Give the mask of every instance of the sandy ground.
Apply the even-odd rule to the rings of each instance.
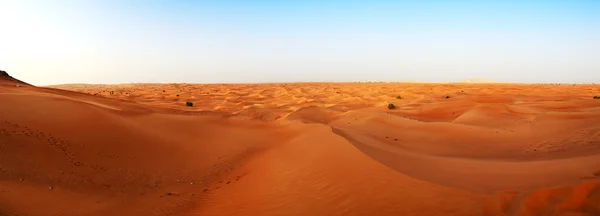
[[[0,79],[0,215],[326,215],[483,215],[492,216],[509,215],[600,216],[600,101],[591,97],[600,93],[600,85],[435,84],[395,83],[324,83],[209,85],[174,84],[82,85],[64,85],[47,88],[28,86],[16,87],[12,81]],[[194,107],[185,106],[186,101],[194,102]],[[395,104],[395,109],[387,109],[389,103]]]

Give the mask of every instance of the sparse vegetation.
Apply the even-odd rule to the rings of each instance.
[[[179,97],[181,95],[178,94],[175,96]]]
[[[402,99],[402,97],[401,96],[397,96],[396,99]]]
[[[388,109],[394,109],[395,107],[395,105],[391,103],[388,104]]]
[[[449,96],[445,96],[446,99],[449,99],[451,97]]]
[[[190,106],[189,107],[193,106],[193,103],[191,102],[186,102],[186,106]]]
[[[179,196],[179,194],[174,192],[169,192],[165,195],[170,196]]]
[[[594,96],[593,99],[600,99],[600,96]]]

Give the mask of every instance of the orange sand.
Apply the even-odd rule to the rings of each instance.
[[[430,84],[372,83],[323,83],[227,85],[154,84],[106,85],[65,85],[46,88],[27,86],[16,88],[13,80],[0,80],[0,215],[304,215],[495,215],[513,215],[600,216],[600,100],[591,99],[594,94],[600,94],[600,85]],[[387,103],[394,103],[397,109],[387,110]],[[186,101],[194,102],[193,108],[185,106]]]

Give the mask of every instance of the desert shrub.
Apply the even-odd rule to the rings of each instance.
[[[395,107],[395,105],[391,103],[388,104],[388,109],[394,109]]]
[[[179,97],[181,95],[178,94],[175,96]]]
[[[445,96],[446,99],[450,98],[450,96]]]
[[[593,99],[600,99],[600,96],[594,96]]]
[[[186,106],[191,106],[189,107],[193,106],[193,103],[192,102],[186,102]]]
[[[402,97],[400,96],[395,97],[398,99],[402,99]]]

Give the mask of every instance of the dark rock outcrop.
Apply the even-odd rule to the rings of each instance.
[[[0,70],[0,84],[7,84],[6,81],[7,81],[11,84],[15,84],[31,86],[30,84],[24,82],[10,76],[6,71]],[[6,82],[1,82],[4,81]]]
[[[0,70],[0,77],[10,77],[6,71]]]

